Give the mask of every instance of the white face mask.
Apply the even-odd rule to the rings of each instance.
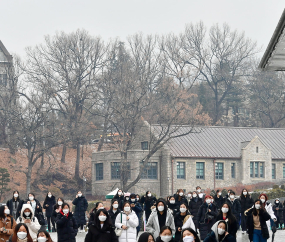
[[[30,201],[34,200],[34,198],[35,197],[31,196],[29,198]]]
[[[265,199],[260,199],[262,203],[265,203]]]
[[[246,196],[247,194],[247,192],[243,192],[243,195]]]
[[[14,196],[16,199],[19,195],[18,194],[14,194]]]
[[[164,206],[158,206],[158,211],[161,211],[159,212],[164,211]]]
[[[81,197],[83,195],[80,193],[79,192],[78,197]]]
[[[129,199],[129,197],[126,197],[127,202]]]
[[[149,192],[148,197],[151,197],[151,193],[150,194]]]
[[[279,203],[279,201],[276,201],[276,203]]]
[[[258,209],[260,209],[260,204],[255,204],[255,208]]]
[[[117,209],[118,208],[118,204],[113,204],[113,208]]]
[[[198,189],[197,192],[200,193],[201,191],[201,189]]]
[[[187,197],[190,198],[193,196],[190,194],[188,194]]]
[[[22,240],[26,238],[27,237],[27,233],[25,232],[18,232],[17,235],[18,238]]]
[[[122,192],[118,192],[118,195],[121,196],[122,194]]]
[[[170,204],[175,204],[175,200],[170,200]]]
[[[47,239],[48,238],[42,237],[38,237],[37,240],[39,242],[45,242]]]
[[[211,199],[206,199],[206,203],[209,204],[211,203]]]
[[[103,207],[99,207],[98,210],[103,209],[105,208]]]
[[[64,203],[62,201],[58,201],[58,205],[60,206]]]
[[[217,194],[220,196],[223,194],[220,192]]]
[[[172,236],[162,236],[160,237],[163,242],[169,242],[172,238]]]
[[[29,217],[31,213],[29,212],[24,212],[25,216]]]
[[[230,195],[230,198],[233,199],[236,197],[234,195]]]
[[[193,194],[193,198],[197,197],[197,194]]]
[[[192,236],[186,236],[183,238],[183,242],[194,242],[194,237]]]
[[[200,198],[203,198],[203,194],[201,192],[199,195]]]
[[[223,213],[227,213],[229,209],[227,208],[222,207],[222,209],[221,209]]]
[[[130,211],[130,207],[124,207],[124,211],[129,212]]]
[[[219,235],[223,235],[225,232],[225,230],[220,228],[218,228],[218,233]]]
[[[131,199],[132,202],[135,202],[137,200],[135,199]]]
[[[179,195],[179,196],[183,196],[184,193],[180,192]]]
[[[69,209],[64,209],[62,210],[64,214],[68,214],[69,213]]]
[[[107,217],[104,215],[102,215],[98,217],[101,222],[107,221],[106,220]]]
[[[214,203],[214,199],[211,199],[211,202]]]
[[[53,196],[50,194],[47,196],[50,198]],[[44,238],[44,237],[43,236],[43,238]]]
[[[9,209],[5,209],[4,212],[4,213],[8,215],[9,213],[10,215],[10,210]]]
[[[183,213],[185,213],[187,209],[185,208],[180,208],[180,212]]]

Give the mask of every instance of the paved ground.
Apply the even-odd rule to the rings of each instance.
[[[275,237],[274,242],[284,242],[285,240],[285,230],[278,230],[275,235]],[[241,231],[238,231],[238,235],[237,242],[245,242],[249,241],[248,238],[248,237],[246,234],[242,234]],[[77,237],[76,238],[77,242],[84,242],[84,240],[86,233],[78,233]],[[57,234],[55,233],[51,233],[51,236],[54,242],[57,242]],[[267,241],[270,242],[271,242],[272,238],[271,238]]]

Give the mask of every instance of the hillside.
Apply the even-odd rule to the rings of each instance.
[[[73,198],[75,195],[78,189],[83,189],[83,182],[74,180],[75,165],[76,159],[76,149],[67,148],[66,163],[60,163],[62,147],[57,147],[52,149],[52,154],[48,155],[45,155],[43,168],[41,168],[41,160],[37,161],[33,168],[32,173],[31,192],[35,193],[37,199],[43,200],[48,190],[52,189],[58,195],[62,195],[66,198]],[[2,148],[0,150],[0,167],[7,169],[10,174],[11,181],[9,182],[8,187],[12,190],[2,195],[1,201],[5,201],[12,197],[12,191],[17,190],[20,192],[20,197],[25,199],[26,183],[26,176],[24,172],[27,170],[28,164],[26,154],[26,150],[18,150],[15,155],[11,155],[8,149]],[[87,190],[91,190],[91,158],[92,152],[96,151],[96,145],[82,146],[81,151],[83,151],[83,157],[81,154],[80,167],[80,178],[84,175],[87,179]]]

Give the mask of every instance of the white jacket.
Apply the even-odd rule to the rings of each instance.
[[[31,213],[31,217],[30,218],[31,222],[26,224],[29,230],[30,235],[33,240],[33,241],[37,241],[37,235],[38,231],[41,227],[41,225],[39,223],[37,218],[35,216],[34,218],[34,213],[32,208],[30,204],[23,204],[21,212],[21,214],[18,218],[16,222],[17,224],[22,223],[24,223],[24,220],[27,218],[24,218],[23,214],[25,209],[29,209]]]
[[[136,228],[139,224],[139,221],[137,216],[135,212],[134,211],[130,211],[132,212],[128,215],[125,214],[124,212],[119,213],[116,218],[115,223],[115,227],[120,229],[121,227],[122,229],[122,225],[125,225],[129,228],[126,230],[122,230],[122,234],[121,235],[118,239],[119,239],[119,242],[136,242],[137,240],[137,232]],[[129,220],[127,220],[127,215],[129,217]],[[122,222],[121,219],[121,214],[122,216]]]
[[[270,216],[272,220],[276,219],[276,215],[275,217],[274,212],[272,208],[272,204],[268,202],[266,202],[265,209]],[[268,226],[268,231],[270,231],[271,222],[269,219],[267,222],[266,220],[267,228]]]
[[[195,232],[196,230],[195,225],[192,219],[192,218],[191,214],[190,216],[183,226],[182,225],[182,230],[188,228],[192,228]]]

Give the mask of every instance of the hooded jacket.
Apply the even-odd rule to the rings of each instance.
[[[212,226],[211,231],[208,235],[203,241],[204,242],[222,242],[220,241],[227,242],[236,242],[236,238],[233,235],[229,234],[225,236],[220,240],[219,239],[218,229],[218,225],[220,221],[218,221]],[[226,233],[227,231],[227,227],[225,231]]]
[[[283,224],[284,220],[283,215],[284,206],[283,208],[282,204],[279,199],[276,199],[273,206],[273,210],[276,217],[278,218],[280,223]],[[280,203],[276,203],[276,200],[280,201],[278,202]],[[278,207],[278,211],[277,209]]]
[[[156,211],[153,211],[150,216],[147,223],[146,227],[146,231],[152,234],[154,234],[153,235],[155,239],[159,236],[160,228],[158,217],[158,209],[157,207],[159,202],[162,202],[164,205],[164,212],[166,212],[166,220],[164,225],[167,226],[169,226],[172,230],[172,234],[175,234],[175,227],[174,218],[170,209],[168,209],[164,200],[160,199],[159,199],[156,204]]]
[[[16,222],[19,223],[24,223],[26,224],[29,230],[29,232],[33,241],[37,241],[37,235],[38,231],[41,227],[41,226],[38,221],[38,220],[35,216],[32,208],[30,204],[23,204],[21,212],[21,214],[18,218]],[[26,218],[26,216],[24,214],[24,210],[28,208],[29,209],[31,213],[30,220],[32,222],[28,223],[25,223]]]

